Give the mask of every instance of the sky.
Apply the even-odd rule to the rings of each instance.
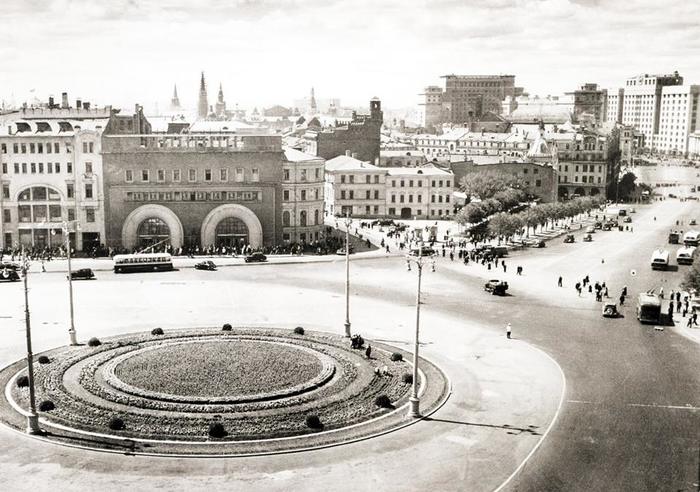
[[[291,105],[293,100],[306,96],[313,85],[318,98],[338,97],[344,105],[364,106],[376,95],[387,109],[416,106],[425,85],[444,85],[441,74],[515,74],[517,84],[533,95],[562,94],[590,81],[608,88],[623,86],[625,78],[642,73],[668,73],[678,70],[687,83],[700,83],[700,1],[691,0],[186,0],[1,0],[2,41],[0,45],[0,99],[16,103],[68,92],[72,103],[77,96],[97,104],[131,108],[138,102],[150,109],[167,107],[175,83],[183,106],[196,107],[200,72],[205,71],[211,105],[221,82],[229,108],[238,103],[241,107]]]

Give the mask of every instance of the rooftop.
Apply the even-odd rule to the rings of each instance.
[[[322,161],[324,158],[305,153],[287,146],[283,146],[283,150],[285,155],[286,160],[290,162],[301,162]]]
[[[326,170],[331,171],[380,171],[384,172],[386,168],[380,168],[366,161],[362,161],[347,155],[342,155],[326,161]]]

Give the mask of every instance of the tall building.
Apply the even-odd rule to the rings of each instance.
[[[179,98],[177,92],[177,87],[178,86],[174,85],[174,89],[172,99],[171,97],[170,108],[171,110],[175,110],[180,109],[180,103]]]
[[[198,114],[199,118],[206,118],[208,115],[209,106],[208,104],[206,84],[203,71],[201,75],[199,94],[198,105]]]
[[[677,155],[687,155],[689,148],[689,136],[698,129],[698,99],[700,99],[700,85],[684,85],[682,86],[667,86],[662,88],[659,112],[659,126],[658,133],[654,135],[653,147],[654,151]]]
[[[217,101],[215,104],[215,113],[218,118],[224,117],[226,113],[226,105],[224,97],[222,86],[220,82],[220,87],[218,92]]]
[[[316,114],[318,110],[315,97],[314,89],[312,86],[311,90],[310,99],[310,110],[313,116]]]
[[[462,124],[489,111],[500,114],[502,107],[502,103],[507,96],[516,97],[523,94],[523,89],[515,86],[515,75],[456,75],[455,74],[442,76],[445,80],[445,87],[444,91],[435,86],[429,86],[424,91],[425,121],[433,125],[444,123]],[[439,117],[443,121],[436,121]]]
[[[622,113],[624,102],[624,91],[623,87],[618,89],[611,89],[607,91],[606,116],[606,121],[610,123],[622,123]]]
[[[574,122],[585,121],[593,122],[598,125],[602,124],[605,120],[607,115],[607,90],[600,88],[594,83],[586,83],[578,89],[571,93],[566,93],[573,96],[573,118]]]
[[[672,74],[658,75],[644,74],[627,79],[624,88],[622,114],[622,124],[633,126],[644,135],[645,146],[653,150],[654,144],[654,137],[659,131],[661,100],[662,88],[669,86],[679,86],[683,84],[683,77],[679,76],[678,71]]]

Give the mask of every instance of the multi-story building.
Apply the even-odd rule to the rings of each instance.
[[[75,107],[69,107],[65,93],[60,107],[50,100],[47,107],[22,109],[0,129],[0,180],[2,191],[0,198],[0,248],[10,248],[22,245],[35,248],[60,247],[65,245],[63,222],[72,222],[65,230],[71,231],[71,246],[73,250],[90,252],[105,242],[104,197],[101,146],[101,136],[113,112],[110,107],[90,108],[90,103],[77,101]]]
[[[387,168],[386,185],[386,217],[408,219],[441,219],[453,215],[452,194],[454,190],[454,177],[452,173],[432,165],[426,165],[421,167],[407,168]]]
[[[609,89],[607,92],[606,115],[606,121],[612,124],[617,123],[622,123],[622,112],[624,105],[624,91],[623,87],[618,89]]]
[[[645,145],[651,149],[654,145],[654,137],[659,131],[662,88],[669,86],[679,86],[683,84],[683,78],[677,72],[672,74],[658,75],[645,74],[627,79],[624,89],[622,103],[622,115],[621,124],[632,125],[644,135]]]
[[[424,127],[435,126],[442,123],[464,124],[474,118],[479,117],[488,111],[500,114],[503,100],[508,96],[515,97],[523,94],[523,89],[515,86],[515,75],[456,75],[455,74],[442,76],[445,80],[445,91],[436,86],[427,86],[423,94],[424,98]]]
[[[414,167],[421,166],[427,163],[427,161],[423,153],[417,150],[381,150],[379,164],[380,167]]]
[[[688,157],[692,159],[700,159],[700,131],[697,131],[696,133],[689,135],[688,153]]]
[[[599,88],[597,84],[593,83],[586,83],[578,89],[573,92],[567,94],[573,96],[573,121],[576,122],[587,120],[594,122],[598,125],[602,124],[605,120],[607,115],[607,90]]]
[[[381,217],[386,214],[385,201],[385,182],[387,170],[374,165],[367,161],[360,160],[357,155],[353,155],[349,152],[344,155],[326,161],[325,184],[325,211],[328,216]]]
[[[680,86],[672,86],[662,87],[659,111],[659,124],[658,133],[654,136],[653,147],[655,151],[676,155],[687,155],[689,147],[689,135],[693,134],[698,128],[698,99],[700,99],[700,85],[684,85]]]
[[[324,220],[324,207],[325,159],[310,155],[289,147],[284,147],[283,177],[281,186],[282,190],[282,240],[286,243],[304,243],[319,239]]]

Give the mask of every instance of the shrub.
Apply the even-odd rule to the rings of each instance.
[[[17,386],[21,388],[24,387],[28,387],[29,385],[29,381],[28,376],[23,375],[23,376],[18,377],[16,382]]]
[[[49,400],[46,400],[41,402],[39,406],[39,410],[43,412],[47,412],[55,409],[55,406],[53,402]]]
[[[50,358],[49,357],[45,355],[40,355],[37,360],[41,364],[47,364],[51,362]]]
[[[403,359],[403,358],[402,354],[397,352],[393,352],[390,357],[391,359],[391,361],[402,361]]]
[[[159,327],[156,328],[155,328],[151,331],[151,335],[157,336],[159,335],[163,335],[164,333],[163,329]]]
[[[390,399],[387,395],[383,394],[378,396],[375,400],[375,405],[381,408],[392,408],[392,404]]]
[[[299,326],[298,326],[294,328],[294,333],[300,335],[304,335],[305,331],[303,327]]]
[[[101,345],[101,341],[97,338],[95,337],[91,337],[88,342],[88,346],[92,347],[96,347]]]
[[[112,430],[123,430],[125,427],[124,421],[119,417],[112,417],[109,422],[108,427]]]
[[[312,429],[322,429],[323,425],[320,419],[317,415],[307,415],[305,418],[305,422],[308,427]]]
[[[232,325],[228,323],[225,323],[222,328],[222,331],[232,331]]]
[[[208,433],[210,437],[217,438],[221,438],[226,437],[227,433],[222,423],[214,422],[209,425]]]
[[[405,373],[402,375],[402,379],[403,383],[408,384],[412,384],[413,382],[413,375],[410,373]]]

